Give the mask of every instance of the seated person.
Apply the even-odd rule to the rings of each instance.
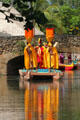
[[[68,63],[70,64],[72,61],[72,57],[70,52],[68,55]]]
[[[61,64],[65,63],[64,62],[64,57],[63,53],[60,53],[60,55],[59,59]]]

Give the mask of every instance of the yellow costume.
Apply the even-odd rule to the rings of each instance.
[[[59,66],[58,55],[57,49],[54,47],[52,47],[52,44],[51,44],[54,37],[54,28],[46,28],[46,38],[48,42],[48,46],[46,52],[47,56],[46,60],[47,58],[47,67],[50,68],[51,67],[55,69],[58,69]]]
[[[31,67],[36,68],[37,66],[37,57],[35,49],[32,47],[30,43],[25,47],[24,52],[24,61],[25,67],[26,69],[30,69]],[[29,46],[31,52],[29,56],[29,54],[27,50]]]
[[[47,61],[47,68],[50,68],[51,67],[55,69],[58,69],[59,66],[58,55],[56,48],[54,47],[51,48],[52,54],[50,56],[49,47],[51,46],[49,46],[46,51],[46,53],[47,59],[46,57]]]

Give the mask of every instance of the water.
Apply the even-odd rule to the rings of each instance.
[[[47,80],[34,80],[30,82],[31,81],[25,81],[19,80],[19,76],[6,76],[0,75],[0,120],[79,120],[80,118],[80,70],[77,70],[73,71],[66,71],[64,74],[63,78],[57,81]]]
[[[60,97],[59,99],[60,103],[59,110],[60,120],[79,120],[80,118],[80,71],[68,71],[70,72],[66,72],[64,76],[63,80],[60,87]]]
[[[19,81],[17,76],[13,77],[15,76],[12,76],[7,78],[6,76],[0,76],[0,120],[22,120],[26,119],[24,117],[24,92],[19,90],[19,83],[18,85]]]

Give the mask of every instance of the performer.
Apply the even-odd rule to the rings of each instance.
[[[24,49],[24,61],[25,67],[26,69],[35,68],[37,67],[37,56],[36,52],[34,48],[31,44],[32,39],[34,36],[34,29],[29,29],[28,27],[28,30],[25,30],[25,37],[27,41],[27,45]]]
[[[47,53],[46,52],[47,56],[47,67],[50,68],[58,69],[59,65],[58,54],[57,50],[55,46],[53,46],[54,32],[54,28],[46,28],[46,38],[48,42]]]
[[[56,69],[58,69],[59,65],[58,58],[58,53],[55,47],[52,46],[51,42],[49,42],[46,54],[47,54],[47,67],[50,68],[50,67]]]
[[[35,50],[31,44],[29,42],[28,45],[25,47],[24,52],[24,61],[25,67],[26,69],[35,68],[37,67],[37,55]]]
[[[42,44],[42,39],[40,37],[38,40],[38,46],[35,47],[37,48],[35,48],[37,53],[37,57],[38,67],[41,68],[46,68],[46,49]]]

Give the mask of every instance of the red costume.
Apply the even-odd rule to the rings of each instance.
[[[41,43],[41,39],[39,39],[38,42],[39,46],[36,46],[37,54],[37,58],[38,66],[39,68],[43,68],[43,59],[44,51],[44,47],[40,45],[43,43]]]

